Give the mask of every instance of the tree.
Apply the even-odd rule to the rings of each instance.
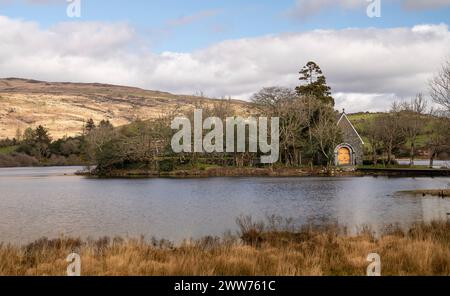
[[[387,161],[390,165],[394,159],[394,151],[398,150],[406,141],[406,137],[402,128],[402,118],[401,118],[398,105],[394,103],[392,110],[388,113],[378,116],[375,120],[375,124],[378,125],[381,130],[380,133],[380,139],[382,146],[383,151],[387,154]]]
[[[102,156],[106,148],[107,144],[112,142],[112,139],[116,137],[114,130],[103,126],[99,126],[99,127],[91,131],[86,137],[86,143],[85,152],[88,158],[89,159],[94,162],[98,164],[100,169],[107,166],[105,163],[101,163],[99,162],[107,158]]]
[[[448,152],[450,149],[450,133],[448,132],[450,129],[450,119],[444,117],[440,117],[436,116],[435,119],[437,120],[433,120],[431,124],[431,129],[429,133],[428,141],[429,157],[429,164],[430,168],[433,168],[434,160],[440,153],[444,152]]]
[[[19,126],[16,130],[16,134],[15,138],[18,144],[19,143],[23,140],[22,139],[23,134],[21,129],[20,128]]]
[[[18,152],[25,153],[29,155],[34,156],[39,159],[50,157],[50,145],[52,141],[49,133],[47,129],[40,124],[36,129],[28,128],[24,132],[22,145],[18,148]]]
[[[84,129],[85,134],[88,134],[96,128],[96,126],[93,119],[91,117],[86,123]]]
[[[32,128],[28,127],[29,128],[26,128],[23,134],[23,141],[28,144],[32,143],[34,140],[34,130]]]
[[[49,133],[47,128],[46,128],[41,125],[40,125],[35,129],[34,134],[34,146],[37,152],[35,156],[41,159],[41,158],[45,158],[50,157],[50,151],[49,147],[52,141],[52,140]]]
[[[286,166],[299,165],[302,159],[302,149],[308,141],[303,136],[303,131],[310,126],[308,110],[308,104],[309,98],[303,96],[299,96],[296,92],[288,88],[274,87],[270,87],[261,90],[252,97],[253,102],[264,116],[275,117],[279,117],[280,121],[280,155]]]
[[[297,86],[296,90],[299,95],[307,96],[311,96],[326,104],[334,106],[335,102],[331,94],[331,88],[327,84],[326,79],[320,67],[314,62],[310,61],[306,65],[300,72],[300,76],[299,80],[303,82],[303,85]]]
[[[312,128],[312,134],[318,148],[322,156],[324,156],[327,162],[327,168],[331,167],[334,159],[334,152],[335,148],[342,140],[342,132],[337,123],[337,118],[335,110],[331,106],[327,104],[321,103],[318,108],[318,113],[317,120],[314,121]]]
[[[430,95],[434,102],[444,107],[445,111],[450,113],[450,59],[444,63],[440,72],[436,74],[434,78],[429,82]]]
[[[332,106],[321,101],[310,95],[301,95],[291,89],[278,87],[264,88],[253,96],[252,100],[264,116],[273,117],[279,117],[280,123],[279,129],[280,133],[280,160],[287,166],[301,165],[303,156],[310,160],[311,166],[316,159],[319,163],[324,159],[329,167],[332,163],[334,158],[334,149],[340,140],[341,134],[339,127],[337,125],[337,116]]]
[[[52,141],[47,128],[46,128],[41,125],[39,125],[35,130],[35,140],[36,142],[48,145],[52,142],[50,141]]]
[[[401,126],[408,142],[410,147],[410,166],[414,166],[414,160],[416,151],[417,137],[423,132],[425,124],[424,114],[427,108],[427,104],[422,94],[418,94],[411,102],[404,102],[400,104]]]
[[[262,89],[256,93],[252,97],[252,102],[255,103],[259,110],[265,113],[270,113],[274,114],[279,112],[279,108],[282,103],[296,96],[296,93],[292,90],[288,88],[278,87],[268,87]]]
[[[382,144],[383,130],[379,124],[379,120],[369,120],[363,124],[363,132],[369,143],[371,148],[373,165],[377,165],[378,161],[378,153],[382,147]]]
[[[99,124],[99,128],[111,129],[115,128],[114,127],[110,122],[109,120],[102,120]]]

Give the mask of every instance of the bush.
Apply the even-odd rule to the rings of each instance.
[[[37,166],[39,163],[37,159],[33,157],[29,156],[25,154],[15,152],[9,155],[0,155],[0,167],[22,167]]]
[[[175,166],[174,161],[170,159],[164,159],[166,160],[159,161],[159,170],[163,172],[170,172],[174,170]]]

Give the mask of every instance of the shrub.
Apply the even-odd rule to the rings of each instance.
[[[174,170],[175,166],[174,161],[170,159],[167,159],[159,161],[159,170],[163,172],[170,172]]]

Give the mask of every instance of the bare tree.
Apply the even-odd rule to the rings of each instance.
[[[435,117],[431,124],[431,129],[428,134],[428,143],[427,143],[429,151],[429,164],[430,168],[433,168],[435,158],[441,153],[450,151],[450,132],[449,134],[450,126],[450,120],[446,117],[439,117],[440,112],[431,114]]]
[[[416,97],[409,102],[401,102],[400,107],[401,122],[400,120],[401,127],[409,143],[410,147],[410,166],[413,166],[416,150],[417,139],[419,135],[423,132],[425,124],[427,120],[424,116],[427,108],[427,103],[422,94],[418,94]]]
[[[332,165],[334,158],[334,150],[337,145],[341,142],[342,138],[342,133],[340,128],[337,123],[336,114],[333,108],[328,105],[320,104],[318,112],[317,120],[314,121],[312,129],[312,137],[316,140],[318,148],[322,155],[326,158],[328,168]]]
[[[379,116],[375,119],[376,123],[375,123],[381,130],[379,131],[380,135],[380,139],[383,149],[386,154],[388,164],[391,164],[394,157],[394,151],[398,148],[405,143],[405,136],[404,132],[402,128],[402,121],[399,110],[399,104],[394,104],[390,112]]]
[[[303,130],[309,126],[309,118],[307,112],[307,98],[303,97],[295,96],[290,99],[283,101],[280,105],[278,115],[280,118],[280,139],[281,137],[280,146],[283,149],[284,159],[286,166],[296,165],[300,165],[302,156],[301,152],[304,148],[306,143],[301,136]]]
[[[295,92],[292,89],[280,87],[267,87],[269,88],[264,88],[255,94],[254,94],[252,98],[252,102],[256,104],[257,108],[265,113],[277,113],[279,110],[280,104],[285,101],[297,96]]]
[[[369,143],[371,148],[373,165],[377,165],[378,161],[378,151],[382,148],[382,144],[383,130],[380,125],[379,125],[377,120],[368,120],[363,126],[363,132]]]
[[[434,102],[444,107],[447,112],[450,112],[450,59],[444,63],[440,72],[436,74],[434,78],[429,82],[430,94]]]
[[[253,101],[256,105],[257,109],[265,116],[280,118],[280,148],[281,158],[284,162],[286,166],[293,166],[301,164],[302,155],[301,152],[305,145],[302,137],[302,131],[309,127],[308,102],[313,100],[303,96],[299,96],[295,91],[287,88],[273,87],[269,88],[264,88],[253,96]],[[315,101],[316,105],[320,103]]]

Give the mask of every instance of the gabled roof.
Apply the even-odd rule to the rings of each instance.
[[[337,124],[339,125],[342,120],[344,119],[349,123],[353,130],[360,140],[363,145],[365,144],[363,139],[361,137],[357,131],[354,126],[348,118],[345,112],[345,110],[340,117]]]

